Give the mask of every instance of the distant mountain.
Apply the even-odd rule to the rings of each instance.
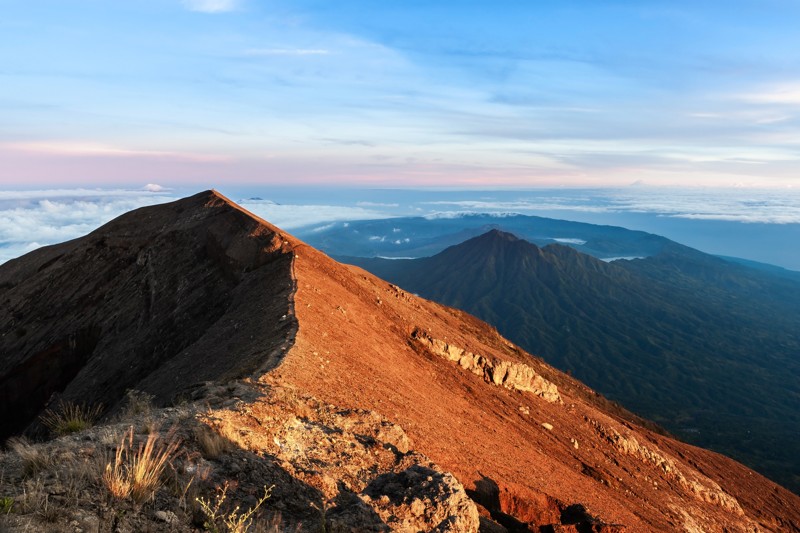
[[[109,408],[102,427],[39,444],[14,443],[0,457],[0,492],[14,509],[0,517],[0,529],[17,531],[100,530],[195,532],[205,517],[192,512],[188,494],[217,500],[214,524],[243,517],[233,507],[249,508],[268,486],[272,496],[255,517],[259,526],[280,531],[598,532],[613,533],[693,531],[800,531],[800,498],[733,460],[649,430],[639,418],[500,336],[496,329],[466,313],[415,296],[357,268],[340,263],[246,211],[212,190],[182,200],[133,211],[74,241],[40,249],[0,266],[0,402],[3,437],[34,426],[44,408],[57,409],[59,399]],[[577,283],[560,268],[576,256],[586,265],[572,271],[586,282],[598,282],[616,268],[562,247],[546,252],[500,233],[489,234],[447,260],[454,268],[464,267],[465,282],[486,288],[497,284],[507,265],[522,259],[519,273],[541,266],[541,277],[564,281],[563,289]],[[123,495],[111,499],[94,465],[160,436],[180,436],[164,477],[170,479],[146,503],[136,505]],[[129,388],[149,393],[163,406],[179,400],[182,406],[136,415],[118,409]],[[19,450],[38,461],[36,478]],[[519,314],[531,305],[512,293]],[[558,310],[545,310],[557,322]]]
[[[686,440],[730,454],[800,493],[800,340],[800,284],[696,251],[668,241],[659,253],[643,260],[604,262],[563,245],[540,247],[495,229],[428,258],[405,260],[342,258],[421,296],[468,311],[496,326],[500,333],[645,417],[650,418]]]
[[[411,258],[431,256],[451,246],[494,229],[510,232],[540,246],[551,244],[565,244],[600,259],[646,257],[658,253],[671,242],[663,237],[640,231],[634,231],[619,227],[598,225],[516,214],[450,214],[375,220],[341,222],[304,228],[297,231],[298,236],[313,246],[341,256]]]

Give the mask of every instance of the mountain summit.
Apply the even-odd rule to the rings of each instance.
[[[232,443],[231,456],[248,451],[246,467],[226,470],[239,487],[253,480],[282,487],[299,485],[319,496],[319,521],[300,524],[302,531],[334,530],[539,531],[787,531],[800,529],[800,498],[732,460],[646,429],[639,419],[501,337],[494,328],[466,313],[421,299],[356,267],[343,265],[249,213],[212,190],[174,203],[134,210],[76,241],[45,248],[0,266],[0,367],[6,436],[27,427],[34,432],[37,414],[60,398],[103,404],[113,413],[130,387],[154,395],[161,405],[182,398],[207,402],[198,416]],[[304,405],[292,415],[281,419],[273,408],[279,395]],[[291,524],[294,505],[275,494],[269,504],[285,510],[279,519]],[[532,246],[495,231],[481,238],[514,246]],[[219,455],[205,462],[219,470],[230,461]],[[283,466],[277,478],[258,477],[278,463]],[[261,397],[235,392],[248,383]],[[413,487],[430,496],[400,496]],[[215,389],[213,403],[199,391]],[[316,455],[322,445],[337,453]],[[346,517],[351,529],[336,529]]]

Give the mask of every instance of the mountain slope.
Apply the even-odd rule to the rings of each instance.
[[[725,452],[800,491],[800,445],[793,436],[800,433],[800,335],[800,287],[788,280],[766,278],[748,269],[672,243],[652,258],[606,263],[556,244],[541,248],[503,232],[493,231],[421,260],[347,259],[417,294],[466,310],[497,326],[501,333],[630,408],[695,443]]]
[[[193,277],[190,291],[212,291],[206,284],[230,283],[212,295],[217,301],[196,301],[192,308],[198,316],[221,301],[225,312],[203,318],[205,332],[181,332],[184,325],[168,314],[153,313],[125,324],[98,321],[113,308],[104,307],[103,295],[120,289],[103,285],[87,288],[87,296],[56,290],[48,296],[75,313],[60,313],[58,327],[67,332],[82,327],[88,314],[100,325],[94,346],[73,379],[63,384],[65,395],[76,389],[91,398],[94,384],[76,381],[88,376],[104,376],[108,367],[142,364],[136,352],[115,347],[162,324],[161,335],[185,336],[188,346],[172,352],[157,351],[158,370],[133,384],[170,396],[161,381],[186,391],[198,378],[218,381],[223,392],[229,375],[248,375],[261,383],[264,397],[221,400],[223,408],[208,408],[206,417],[231,423],[230,441],[255,454],[237,480],[257,474],[260,458],[292,453],[298,459],[281,474],[321,494],[326,525],[343,502],[352,501],[364,511],[392,503],[388,499],[373,502],[358,486],[375,486],[386,467],[381,461],[409,461],[405,445],[379,432],[404,430],[412,447],[458,479],[481,508],[483,530],[550,531],[785,531],[800,530],[800,499],[737,462],[642,428],[633,416],[501,337],[495,329],[468,314],[418,298],[357,268],[341,264],[240,209],[216,193],[208,192],[176,203],[139,210],[63,248],[51,248],[0,266],[1,295],[18,311],[14,328],[26,328],[27,343],[2,335],[0,369],[3,376],[41,351],[47,331],[29,325],[52,323],[47,309],[37,307],[37,295],[54,280],[42,266],[54,257],[81,285],[103,271],[109,259],[86,256],[100,234],[113,243],[135,235],[134,245],[121,245],[113,255],[133,259],[172,241],[155,277],[176,282],[149,285],[153,302],[165,298],[173,306],[185,300],[171,297],[191,268],[179,258],[194,258],[205,277]],[[313,396],[316,403],[277,425],[268,404],[277,390],[295,399]],[[145,269],[129,268],[116,275],[115,287],[134,287]],[[338,450],[339,456],[321,461],[310,454],[309,439]],[[374,456],[380,465],[359,470],[350,461],[354,452]],[[147,308],[135,289],[128,293],[132,309]],[[225,368],[215,376],[201,367],[222,360]],[[193,345],[217,330],[216,344]],[[339,478],[328,476],[331,461],[338,465]],[[446,520],[442,531],[462,531]],[[263,311],[273,305],[287,317]],[[179,366],[186,353],[193,365]],[[57,278],[66,284],[71,278],[65,272]],[[328,425],[316,430],[319,417]],[[363,419],[376,419],[367,429]]]
[[[265,364],[279,351],[296,326],[293,320],[280,320],[291,311],[291,255],[284,250],[279,230],[231,208],[220,196],[202,194],[155,209],[141,209],[128,213],[80,239],[41,249],[0,266],[0,356],[0,439],[23,429],[56,393],[64,400],[114,406],[127,389],[144,390],[164,402],[198,382],[236,377]],[[235,332],[254,327],[263,331],[258,340]]]

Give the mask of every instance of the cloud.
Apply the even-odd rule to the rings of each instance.
[[[92,189],[0,190],[0,264],[41,246],[58,243],[85,235],[103,224],[132,209],[178,199],[168,189],[157,184],[149,184],[140,190],[110,189]],[[315,226],[317,231],[322,231],[335,221],[389,218],[387,214],[361,207],[325,205],[301,205],[277,204],[269,200],[247,199],[239,202],[242,206],[272,223],[285,229],[291,229]]]
[[[587,241],[582,239],[572,238],[555,238],[555,237],[551,239],[559,243],[566,244],[583,245],[587,243]]]
[[[243,53],[247,56],[256,57],[279,56],[303,56],[326,55],[330,54],[330,51],[325,49],[284,48],[265,48],[261,49],[248,49]]]
[[[419,202],[419,205],[447,206],[455,209],[442,212],[435,212],[425,215],[428,219],[465,217],[475,215],[488,215],[496,217],[513,216],[518,214],[552,216],[553,212],[564,212],[602,214],[623,213],[645,213],[663,217],[699,220],[713,220],[749,223],[786,224],[800,224],[800,190],[792,188],[776,189],[742,188],[699,188],[651,187],[643,184],[638,186],[618,189],[602,189],[531,193],[514,200],[477,200],[460,199]]]
[[[462,200],[454,201],[436,201],[422,202],[420,204],[453,206],[464,210],[457,212],[449,211],[427,215],[442,218],[450,218],[461,215],[489,214],[493,216],[513,216],[522,212],[552,210],[566,210],[586,212],[605,212],[609,209],[602,205],[589,205],[575,202],[573,198],[550,197],[542,196],[542,197],[529,200],[509,201]],[[499,210],[503,212],[494,212]]]
[[[42,141],[40,142],[22,142],[0,143],[0,149],[22,152],[30,152],[36,154],[76,157],[96,156],[101,157],[138,157],[205,162],[216,162],[227,161],[227,157],[212,154],[175,152],[131,149],[91,142]]]
[[[243,200],[240,205],[278,227],[287,230],[301,228],[340,221],[366,220],[390,218],[393,216],[381,212],[360,207],[328,205],[305,205],[279,204],[266,200]]]
[[[173,197],[167,194],[124,190],[57,189],[34,191],[0,191],[0,263],[21,255],[42,246],[61,242],[85,235],[105,223],[128,211],[139,207],[171,201]]]
[[[188,9],[192,11],[208,13],[219,13],[233,11],[239,6],[239,0],[182,0],[183,5]]]
[[[763,104],[800,105],[800,84],[796,83],[786,84],[771,87],[760,91],[744,94],[739,97],[743,100],[752,103]]]
[[[355,204],[360,207],[375,207],[379,208],[386,207],[399,207],[399,203],[387,203],[367,201],[360,201]]]

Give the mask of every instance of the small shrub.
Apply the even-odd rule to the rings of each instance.
[[[131,389],[126,391],[125,402],[125,406],[122,418],[127,417],[131,417],[139,415],[151,415],[154,407],[153,401],[155,397],[152,395],[145,392]]]
[[[113,461],[108,463],[102,476],[103,483],[114,498],[122,500],[130,498],[137,504],[141,504],[152,498],[162,483],[162,475],[177,451],[180,443],[173,439],[165,443],[158,443],[159,437],[158,433],[151,433],[145,442],[140,444],[134,452],[133,441],[133,428],[131,427],[118,447]]]
[[[226,438],[205,425],[199,425],[193,431],[194,435],[202,452],[204,457],[211,459],[215,459],[232,448],[231,442]]]
[[[75,404],[67,402],[62,402],[56,410],[47,409],[40,417],[40,421],[55,435],[60,436],[67,435],[87,429],[93,426],[102,413],[102,405],[98,404],[93,407],[81,404]]]
[[[26,478],[33,477],[43,471],[47,470],[52,464],[52,460],[51,456],[39,447],[31,445],[28,441],[23,438],[13,438],[8,441],[8,446],[12,452],[19,457],[21,464],[22,476]]]
[[[236,506],[231,512],[227,513],[222,512],[221,509],[227,497],[227,492],[229,485],[227,480],[222,488],[217,490],[217,494],[214,500],[206,500],[203,498],[196,498],[206,519],[203,526],[207,531],[214,533],[246,533],[252,524],[253,520],[253,516],[260,506],[271,496],[271,492],[274,486],[264,488],[264,496],[251,508],[240,514],[239,512],[240,506]]]

